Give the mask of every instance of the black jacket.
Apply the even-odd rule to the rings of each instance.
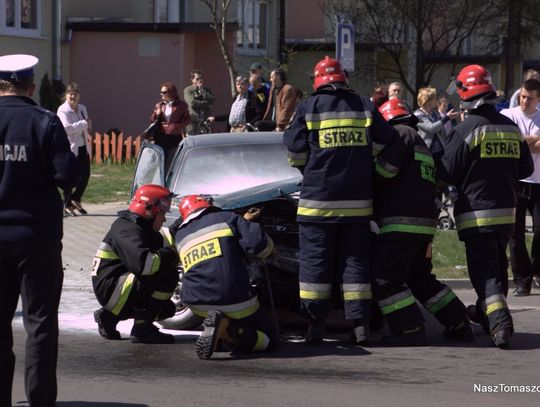
[[[533,172],[534,167],[530,151],[517,125],[506,117],[498,113],[493,105],[484,104],[470,112],[470,115],[445,138],[441,138],[445,154],[439,157],[438,173],[444,181],[456,186],[459,195],[455,205],[454,214],[460,238],[473,234],[502,230],[509,234],[514,224],[517,195],[516,189],[518,180],[529,176]]]
[[[103,306],[107,302],[115,288],[118,279],[125,273],[131,273],[139,278],[151,275],[165,268],[177,267],[178,257],[172,247],[172,238],[164,239],[163,233],[166,234],[167,229],[163,228],[161,233],[152,230],[150,221],[128,211],[121,211],[103,240],[94,258],[94,263],[92,273],[92,282],[96,296]]]
[[[436,230],[437,216],[435,201],[436,188],[434,160],[424,141],[414,128],[405,125],[396,125],[395,128],[398,132],[405,147],[405,154],[398,175],[392,178],[383,177],[377,171],[374,178],[374,196],[375,220],[380,228],[379,239],[411,239],[425,241],[431,241]]]
[[[63,203],[57,188],[70,188],[76,185],[80,173],[80,167],[70,148],[67,136],[61,121],[55,114],[40,107],[30,98],[22,96],[1,96],[0,101],[0,243],[19,243],[37,241],[61,240],[63,235]]]
[[[249,274],[244,262],[246,254],[261,258],[267,257],[273,249],[273,243],[263,230],[260,224],[246,221],[240,216],[233,213],[221,211],[216,208],[205,209],[193,219],[184,221],[175,234],[175,240],[183,268],[182,292],[183,301],[189,305],[236,305],[241,308],[230,311],[242,312],[256,304],[256,293],[250,283]]]
[[[373,211],[372,197],[373,157],[377,158],[377,167],[389,177],[396,175],[404,152],[402,143],[396,131],[386,123],[373,103],[346,88],[336,88],[329,86],[318,90],[310,97],[302,102],[297,108],[291,124],[284,132],[284,142],[288,150],[289,163],[293,166],[303,169],[304,178],[301,190],[297,218],[299,222],[366,222],[371,218]]]

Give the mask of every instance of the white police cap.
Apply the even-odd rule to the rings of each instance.
[[[20,79],[32,77],[34,76],[34,72],[33,68],[39,61],[37,57],[25,54],[16,54],[12,55],[0,56],[0,79],[10,81],[19,81]]]

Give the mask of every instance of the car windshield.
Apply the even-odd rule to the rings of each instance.
[[[170,187],[173,192],[181,196],[192,194],[200,194],[219,195],[233,192],[279,180],[283,180],[298,176],[298,170],[290,167],[287,161],[286,148],[281,144],[257,144],[245,145],[210,146],[190,149],[181,161],[181,168],[176,173]]]

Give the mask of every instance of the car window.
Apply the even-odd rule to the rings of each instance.
[[[162,185],[164,184],[163,165],[164,159],[162,150],[158,149],[153,146],[147,146],[142,151],[138,159],[132,190],[135,191],[139,186],[147,184],[155,184]]]
[[[173,177],[170,187],[178,195],[199,194],[219,195],[233,192],[279,180],[289,179],[298,175],[298,170],[289,166],[287,160],[286,147],[282,144],[255,144],[251,145],[235,145],[202,147],[188,150],[175,170],[177,174]]]

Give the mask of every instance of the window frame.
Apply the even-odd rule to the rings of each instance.
[[[237,20],[239,24],[239,34],[242,41],[240,44],[238,35],[235,46],[238,53],[242,55],[267,55],[269,51],[269,25],[270,3],[268,0],[237,0]],[[265,21],[261,25],[261,6],[266,7],[266,16]],[[253,31],[252,37],[256,37],[251,43],[249,30]],[[244,10],[249,10],[249,14],[244,12]],[[263,42],[263,46],[259,45]]]
[[[36,28],[25,28],[21,26],[21,18],[22,0],[14,0],[15,8],[14,12],[15,18],[15,27],[7,27],[7,21],[6,8],[8,0],[0,0],[0,34],[13,36],[26,37],[41,37],[43,28],[42,24],[43,16],[43,0],[35,0],[36,10]]]

